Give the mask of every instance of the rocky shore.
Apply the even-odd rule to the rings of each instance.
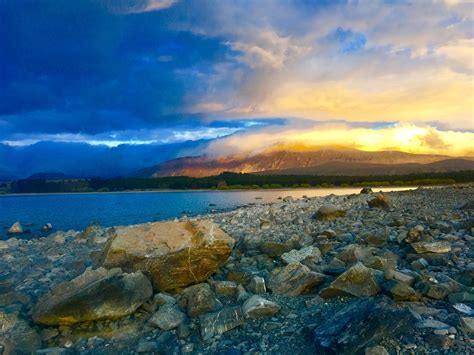
[[[112,228],[92,226],[83,231],[57,231],[46,237],[28,240],[14,237],[0,242],[0,354],[231,354],[441,354],[472,354],[474,349],[474,187],[464,186],[379,194],[365,188],[360,194],[296,200],[285,198],[274,204],[247,206],[236,210],[165,222]]]

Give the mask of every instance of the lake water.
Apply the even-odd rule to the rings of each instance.
[[[98,223],[104,226],[108,226],[134,224],[175,218],[184,215],[191,215],[209,212],[213,209],[219,210],[236,208],[251,203],[268,203],[278,201],[278,197],[291,196],[296,199],[305,195],[311,197],[333,194],[340,195],[358,193],[360,188],[323,188],[317,189],[234,191],[190,191],[168,192],[129,192],[107,193],[74,194],[10,195],[0,196],[0,240],[7,237],[6,231],[14,222],[18,221],[34,235],[41,235],[40,230],[45,223],[51,223],[55,230],[81,230],[91,223]],[[391,191],[408,189],[391,187],[373,190]]]

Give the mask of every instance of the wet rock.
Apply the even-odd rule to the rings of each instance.
[[[265,279],[262,277],[258,276],[254,276],[250,282],[248,286],[248,290],[253,293],[256,294],[262,294],[266,293],[266,288]]]
[[[163,330],[170,330],[178,327],[185,319],[185,314],[178,309],[175,305],[168,303],[160,307],[158,311],[150,318],[149,322]]]
[[[21,234],[23,233],[23,229],[21,224],[19,223],[21,222],[16,222],[8,229],[8,233],[11,234]]]
[[[286,264],[298,262],[302,262],[304,261],[316,264],[321,261],[321,253],[317,247],[310,246],[297,250],[295,249],[281,255],[281,260]]]
[[[48,232],[52,230],[53,228],[52,224],[51,223],[47,223],[43,225],[41,229],[42,229],[43,232]]]
[[[448,253],[451,251],[451,247],[449,243],[445,242],[417,242],[419,243],[415,243],[411,244],[412,248],[414,249],[416,253],[420,254],[429,253],[434,253],[438,254],[439,253],[443,254]]]
[[[315,287],[321,284],[326,279],[325,275],[311,271],[308,267],[297,262],[289,264],[285,267],[274,270],[270,276],[268,286],[272,291],[273,293],[282,295],[295,296],[311,291]]]
[[[271,241],[264,241],[260,246],[260,248],[261,252],[269,256],[269,257],[276,258],[289,251],[292,248],[290,246],[284,243]]]
[[[339,218],[343,217],[346,215],[346,211],[336,206],[331,204],[327,204],[320,207],[316,213],[314,214],[313,218],[320,221],[330,221]]]
[[[227,307],[217,312],[201,315],[199,319],[201,335],[203,339],[208,339],[225,332],[235,328],[244,324],[244,318],[241,307],[237,306],[238,307]]]
[[[359,262],[334,280],[329,286],[320,292],[320,296],[324,298],[329,298],[339,296],[354,296],[359,297],[368,296],[372,296],[380,292],[380,288],[376,279],[374,272]]]
[[[33,320],[37,323],[47,325],[66,325],[86,321],[104,319],[116,319],[131,314],[147,300],[152,296],[152,290],[150,282],[141,272],[127,274],[118,269],[107,270],[103,268],[94,270],[88,269],[82,274],[71,281],[60,284],[54,288],[40,299],[33,309]]]
[[[346,306],[340,310],[322,319],[314,330],[313,337],[317,353],[355,354],[361,351],[369,345],[376,344],[386,338],[396,338],[402,334],[409,334],[413,329],[414,319],[410,312],[394,305],[390,300],[385,297],[371,298],[360,299],[351,302]]]
[[[164,291],[185,286],[205,280],[227,261],[234,244],[234,239],[229,236],[216,225],[210,221],[203,220],[194,222],[189,221],[183,222],[161,222],[115,228],[114,234],[107,244],[103,258],[102,265],[107,268],[122,267],[126,270],[139,270],[147,272],[151,275],[153,286],[156,290]]]
[[[243,304],[242,308],[245,318],[261,318],[270,317],[274,315],[279,312],[281,307],[276,303],[268,300],[258,295],[255,295],[251,297]]]
[[[389,199],[386,195],[382,194],[376,194],[375,197],[367,201],[369,207],[372,208],[379,208],[388,209],[392,206]]]
[[[184,290],[181,296],[179,303],[180,306],[187,309],[187,314],[191,317],[196,317],[205,313],[214,312],[221,309],[223,307],[222,303],[218,300],[208,284],[204,283],[199,284],[195,285],[189,287]]]
[[[373,193],[373,190],[372,189],[368,187],[365,187],[361,189],[360,194],[368,194]]]

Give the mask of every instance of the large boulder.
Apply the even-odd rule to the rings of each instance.
[[[362,263],[359,262],[353,266],[338,277],[326,288],[320,291],[320,296],[324,298],[329,298],[339,296],[353,296],[357,297],[370,296],[374,295],[380,292],[381,290],[376,279],[375,274],[370,268],[365,267]]]
[[[315,287],[323,283],[326,277],[322,274],[312,271],[306,266],[298,262],[288,264],[288,265],[282,268],[274,270],[270,276],[269,280],[268,287],[273,293],[282,295],[293,296],[297,296],[304,293],[310,292]]]
[[[71,281],[60,284],[54,288],[40,299],[33,310],[33,319],[35,323],[46,325],[69,325],[79,322],[106,319],[117,319],[133,313],[139,307],[152,296],[152,287],[150,282],[142,272],[138,272],[127,274],[116,268],[109,270],[101,268],[95,270],[89,269]]]
[[[164,291],[183,287],[206,280],[224,264],[230,255],[235,241],[211,221],[202,220],[193,222],[189,221],[176,222],[172,221],[146,224],[115,228],[115,232],[107,244],[103,257],[102,265],[107,268],[120,267],[128,271],[145,271],[151,275],[153,286],[156,290]]]
[[[360,353],[368,346],[374,345],[379,343],[386,338],[396,338],[401,335],[410,334],[414,327],[415,321],[414,316],[407,310],[397,307],[386,297],[368,298],[354,300],[337,312],[332,312],[327,315],[319,316],[320,321],[314,331],[313,336],[315,348],[317,354],[356,354]]]

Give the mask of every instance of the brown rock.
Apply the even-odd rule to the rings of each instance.
[[[114,234],[107,244],[103,257],[102,265],[108,268],[121,267],[127,270],[135,271],[139,270],[148,272],[151,276],[154,289],[162,291],[175,289],[206,280],[224,264],[230,255],[234,244],[234,239],[229,236],[216,225],[210,221],[203,220],[194,222],[160,222],[116,228]]]
[[[288,245],[280,242],[266,241],[261,244],[260,247],[261,252],[269,256],[270,257],[275,258],[280,256],[284,253],[288,252],[292,248]]]
[[[386,195],[382,194],[378,194],[372,199],[368,200],[368,204],[370,208],[378,208],[389,209],[390,207],[390,201]]]
[[[189,287],[184,290],[181,296],[180,303],[179,301],[180,306],[187,309],[187,312],[190,317],[194,317],[210,312],[214,312],[221,309],[223,307],[222,303],[218,300],[208,284],[204,283],[199,284],[195,285]]]
[[[411,245],[415,252],[419,254],[428,253],[432,253],[441,254],[448,253],[451,251],[451,247],[449,243],[445,242],[419,242],[417,243],[412,243]]]
[[[282,295],[295,296],[311,291],[316,286],[325,281],[325,275],[312,271],[306,266],[298,262],[295,263],[292,263],[282,268],[276,270],[271,274],[269,279],[268,288],[272,290],[273,293]]]
[[[326,205],[324,205],[320,207],[313,217],[317,220],[324,221],[328,221],[343,217],[346,215],[346,211],[334,205],[330,204]]]
[[[339,296],[354,296],[358,297],[375,295],[380,292],[380,288],[378,284],[373,271],[359,262],[334,280],[329,286],[320,292],[320,296],[324,298],[329,298]]]

